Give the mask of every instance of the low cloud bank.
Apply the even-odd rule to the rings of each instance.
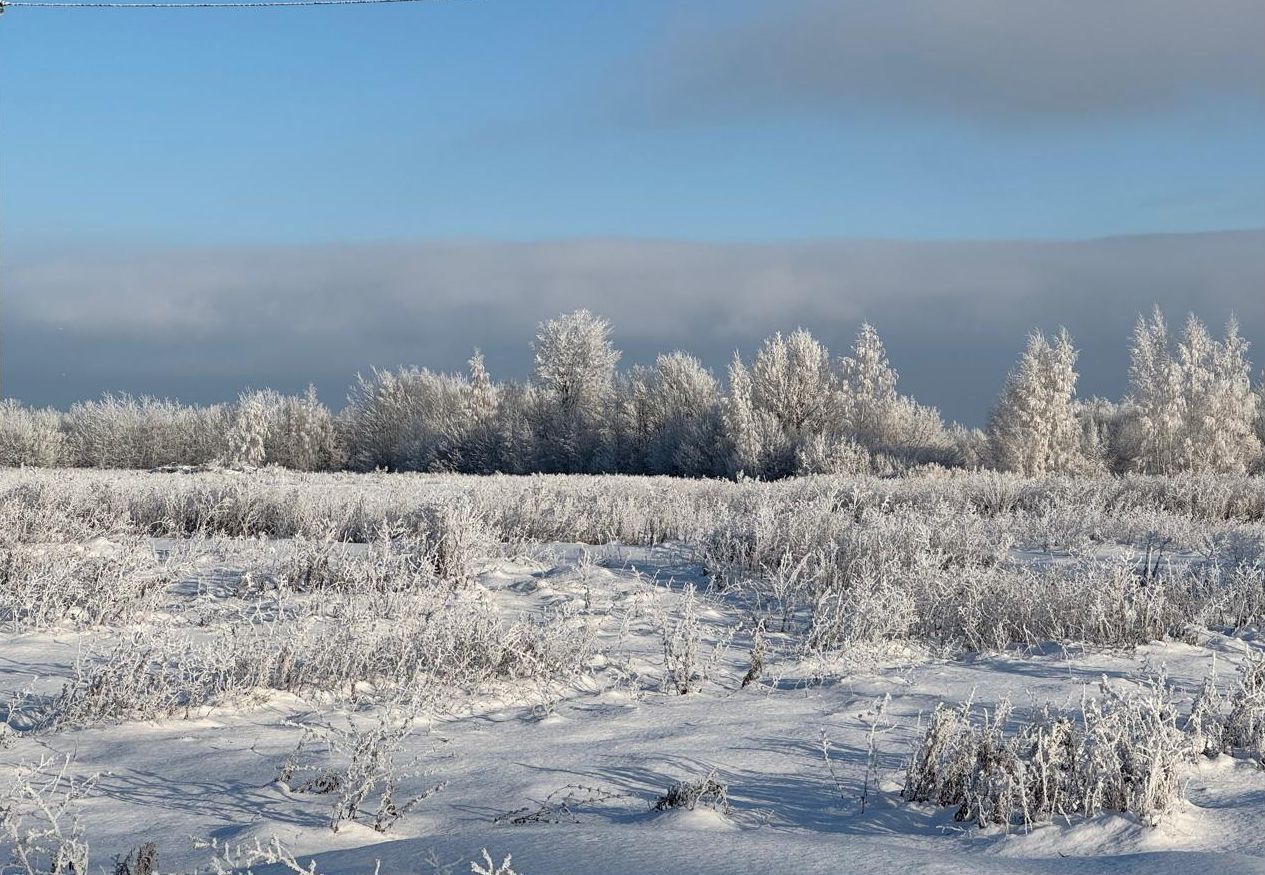
[[[657,351],[686,348],[719,372],[736,349],[746,356],[771,332],[805,326],[841,355],[863,319],[878,326],[907,392],[941,408],[947,417],[981,424],[1029,330],[1067,325],[1081,348],[1082,394],[1119,395],[1126,387],[1127,337],[1137,314],[1158,302],[1176,323],[1191,309],[1213,324],[1236,312],[1249,339],[1265,344],[1265,230],[1209,234],[1149,236],[1078,242],[968,242],[839,241],[769,245],[590,240],[532,243],[463,242],[402,245],[107,251],[90,248],[12,259],[4,268],[3,393],[32,403],[60,405],[111,390],[172,396],[188,402],[225,399],[250,386],[296,391],[311,382],[337,407],[357,371],[412,363],[442,370],[460,369],[474,346],[483,348],[496,377],[525,377],[532,363],[528,345],[538,321],[583,305],[611,319],[627,363],[652,360]]]

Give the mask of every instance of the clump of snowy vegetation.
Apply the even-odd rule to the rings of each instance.
[[[194,713],[211,706],[259,699],[269,691],[332,697],[354,701],[407,697],[431,703],[446,690],[502,684],[572,679],[584,670],[590,647],[587,630],[561,615],[506,623],[488,604],[458,596],[424,596],[404,601],[364,601],[353,595],[336,604],[320,603],[301,607],[296,615],[250,616],[222,631],[187,632],[167,627],[136,630],[117,640],[106,638],[103,650],[85,652],[77,662],[74,675],[55,696],[27,695],[15,705],[9,722],[44,730],[122,720],[150,720]]]
[[[92,788],[94,779],[77,779],[69,770],[69,760],[45,756],[36,762],[18,764],[7,787],[0,789],[0,854],[7,854],[8,860],[0,855],[0,871],[17,875],[67,875],[89,871],[89,844],[79,814],[80,803]]]
[[[1177,710],[1164,679],[1155,680],[1136,690],[1122,693],[1102,684],[1101,698],[1086,700],[1075,714],[1046,706],[1027,721],[1016,721],[1009,702],[1002,701],[992,711],[974,708],[969,702],[955,708],[940,707],[932,714],[927,732],[911,758],[902,795],[909,801],[956,807],[955,819],[976,823],[979,827],[1020,825],[1026,828],[1073,816],[1091,817],[1104,812],[1128,813],[1149,824],[1181,800],[1185,780],[1198,752],[1191,738],[1179,727]]]
[[[1184,714],[1165,675],[1152,676],[1131,689],[1118,689],[1102,680],[1099,698],[1086,697],[1074,712],[1044,705],[1026,719],[1018,717],[1009,701],[1002,700],[991,710],[967,702],[955,707],[938,706],[908,763],[902,797],[911,802],[956,807],[955,819],[985,826],[1035,826],[1075,816],[1092,817],[1105,812],[1127,813],[1152,826],[1164,813],[1183,802],[1185,788],[1199,759],[1225,755],[1246,757],[1259,765],[1265,752],[1265,660],[1255,656],[1242,664],[1238,681],[1228,693],[1219,693],[1215,677],[1208,677]]]
[[[444,783],[436,784],[423,793],[406,799],[398,796],[398,785],[417,764],[401,762],[402,747],[413,731],[413,715],[393,719],[381,714],[372,724],[361,728],[351,721],[346,727],[327,725],[303,726],[304,734],[295,751],[286,758],[278,771],[277,782],[293,793],[325,796],[333,800],[330,827],[334,833],[348,822],[365,822],[378,832],[386,832],[428,796],[443,789]]]

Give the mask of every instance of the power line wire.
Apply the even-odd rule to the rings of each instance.
[[[0,13],[9,8],[97,9],[205,9],[228,8],[261,8],[392,4],[426,2],[426,0],[207,0],[203,2],[105,2],[101,0],[86,0],[82,2],[60,2],[56,0],[0,0]]]

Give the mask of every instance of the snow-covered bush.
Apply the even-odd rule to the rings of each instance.
[[[13,399],[0,400],[0,467],[15,467],[30,466],[53,467],[65,462],[65,440],[61,430],[61,416],[57,411],[49,409],[33,409],[25,407]]]
[[[174,401],[125,395],[105,395],[101,400],[83,402],[72,406],[63,419],[68,464],[82,467],[146,469],[174,465],[202,465],[224,457],[227,447],[226,438],[231,422],[231,412],[224,404],[202,407],[181,405]]]
[[[1265,767],[1265,658],[1251,655],[1240,667],[1238,679],[1230,691],[1224,694],[1218,689],[1215,674],[1207,678],[1195,699],[1187,727],[1196,744],[1205,755],[1213,757],[1223,754],[1248,757]]]
[[[90,871],[89,845],[79,815],[80,802],[91,790],[96,781],[76,779],[70,772],[71,760],[46,757],[37,762],[19,764],[7,788],[0,792],[0,851],[8,854],[8,859],[0,858],[0,871],[17,875],[79,875]]]
[[[16,632],[45,629],[65,621],[81,627],[132,622],[156,606],[165,588],[175,579],[175,567],[158,559],[149,544],[137,539],[131,538],[119,544],[103,540],[87,544],[22,544],[0,548],[0,625]]]
[[[426,798],[442,789],[444,784],[437,784],[416,796],[400,797],[400,782],[417,777],[417,761],[401,762],[403,745],[412,734],[413,721],[410,715],[398,720],[381,713],[375,720],[363,727],[348,719],[348,726],[320,725],[303,725],[304,734],[298,745],[279,768],[277,782],[292,793],[322,795],[332,799],[331,830],[337,833],[345,823],[363,822],[378,832],[386,832]]]
[[[705,679],[705,664],[702,652],[701,632],[697,610],[697,599],[692,587],[687,589],[682,600],[682,608],[678,616],[671,618],[666,614],[661,618],[661,640],[664,658],[664,687],[682,695],[699,692]]]
[[[667,811],[680,809],[692,811],[701,807],[723,812],[728,811],[728,787],[717,779],[717,773],[713,771],[702,778],[691,781],[683,781],[672,784],[663,796],[658,799],[655,805],[656,810]]]
[[[956,808],[955,819],[984,826],[1026,827],[1074,816],[1092,817],[1104,812],[1128,813],[1151,825],[1183,798],[1184,782],[1197,751],[1189,736],[1178,726],[1178,714],[1166,681],[1160,677],[1124,693],[1102,683],[1101,698],[1085,701],[1078,712],[1066,713],[1047,705],[1027,720],[1017,721],[1008,702],[1001,702],[991,713],[967,703],[955,708],[938,707],[908,764],[902,796],[908,801]]]
[[[859,443],[850,437],[830,437],[818,433],[797,447],[795,465],[799,473],[809,475],[854,475],[872,473],[873,463],[870,453]]]
[[[437,373],[424,369],[402,369],[396,372],[375,370],[370,378],[360,377],[349,398],[349,405],[339,416],[352,470],[370,471],[380,468],[396,471],[446,471],[459,469],[462,444],[474,423],[469,404],[469,385],[464,377]]]
[[[485,602],[457,594],[425,594],[382,599],[365,592],[346,592],[314,603],[307,612],[297,605],[275,617],[248,615],[224,631],[193,633],[162,627],[139,629],[99,648],[88,648],[75,667],[75,676],[54,696],[27,695],[16,705],[12,722],[20,728],[44,730],[113,721],[154,719],[190,714],[215,703],[260,701],[270,690],[319,697],[382,699],[408,697],[424,702],[447,691],[478,688],[506,681],[571,680],[585,672],[591,648],[591,632],[562,615],[550,614],[513,621],[502,620]]]

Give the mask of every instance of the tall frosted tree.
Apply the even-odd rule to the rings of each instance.
[[[1061,330],[1052,343],[1039,331],[1030,335],[1026,348],[1016,368],[1008,377],[1005,388],[990,419],[988,434],[994,464],[1001,469],[1031,475],[1052,472],[1073,472],[1083,467],[1085,462],[1081,449],[1081,428],[1076,416],[1074,404],[1076,379],[1075,365],[1077,354],[1066,331]]]
[[[1257,408],[1250,381],[1251,365],[1247,358],[1248,343],[1240,333],[1237,321],[1231,318],[1222,340],[1216,340],[1193,313],[1186,321],[1173,354],[1168,330],[1161,312],[1156,307],[1149,320],[1139,320],[1131,352],[1134,468],[1148,473],[1169,474],[1179,471],[1242,473],[1257,464],[1262,450],[1260,438],[1254,433]]]
[[[898,376],[890,364],[883,344],[875,328],[868,323],[863,323],[854,344],[852,356],[843,358],[840,365],[849,428],[860,442],[871,444],[886,443],[890,435],[892,415],[899,399],[896,387]]]
[[[777,334],[765,340],[748,370],[736,356],[730,370],[730,398],[726,419],[734,455],[732,467],[753,476],[780,477],[795,473],[798,449],[818,436],[837,434],[842,421],[843,413],[837,375],[832,368],[828,350],[805,330],[799,329],[788,335]]]
[[[731,454],[730,475],[758,476],[763,465],[764,451],[764,431],[753,401],[750,371],[735,353],[729,368],[729,390],[724,409],[724,423]]]
[[[667,474],[679,476],[713,476],[725,473],[724,469],[720,390],[716,378],[694,357],[681,351],[659,356],[652,368],[635,368],[627,380],[619,423],[624,451],[621,469],[633,473]]]
[[[1237,320],[1231,319],[1221,341],[1214,340],[1202,322],[1191,314],[1186,323],[1178,347],[1178,360],[1182,377],[1182,427],[1177,449],[1177,463],[1185,470],[1242,474],[1255,464],[1262,448],[1254,432],[1256,407],[1250,379],[1251,366],[1247,358],[1248,343],[1240,334]]]
[[[1185,398],[1182,367],[1171,357],[1169,329],[1162,313],[1157,306],[1148,320],[1140,316],[1134,330],[1130,356],[1131,404],[1136,410],[1133,467],[1147,473],[1168,474],[1180,469],[1179,453],[1183,430]]]
[[[505,445],[499,415],[499,392],[487,369],[483,354],[476,348],[468,362],[469,373],[468,382],[465,388],[466,415],[467,423],[461,449],[461,470],[470,473],[490,473],[507,470]]]
[[[265,462],[269,427],[269,414],[267,396],[262,392],[249,392],[240,396],[227,437],[228,461],[233,465],[257,467]]]
[[[616,366],[620,358],[610,339],[611,327],[608,321],[582,309],[541,324],[533,344],[534,358],[533,383],[540,393],[536,412],[537,444],[541,467],[556,472],[583,472],[600,470],[608,462],[603,457],[607,447],[615,386]]]
[[[898,375],[889,362],[885,348],[875,328],[867,322],[861,326],[853,348],[853,354],[840,360],[842,399],[846,429],[855,440],[872,449],[894,452],[916,452],[938,447],[947,451],[950,443],[938,411],[899,394],[897,390]]]

